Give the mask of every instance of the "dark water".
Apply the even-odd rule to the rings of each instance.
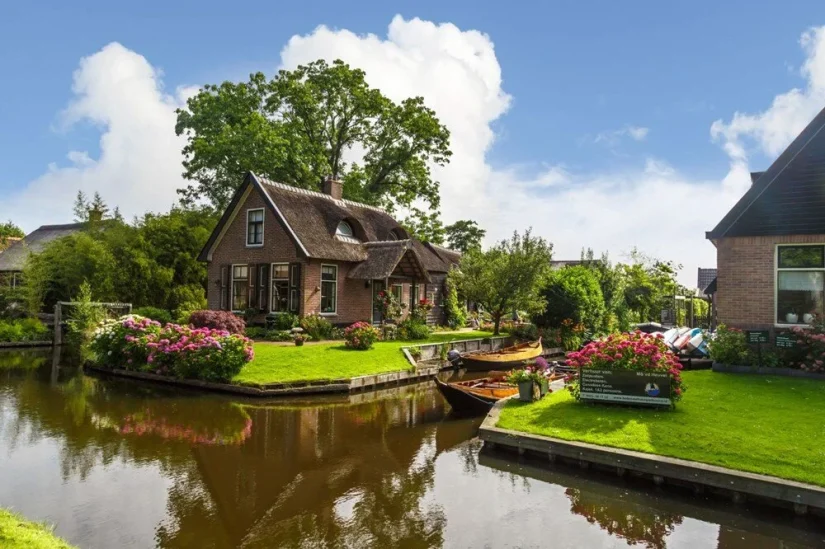
[[[825,532],[814,519],[800,520],[779,512],[738,508],[721,502],[660,491],[566,468],[514,463],[483,451],[474,436],[479,421],[449,419],[443,400],[430,383],[350,397],[269,402],[239,401],[212,395],[171,391],[158,386],[84,376],[71,368],[52,369],[49,355],[1,352],[0,357],[0,506],[10,507],[31,518],[55,523],[57,533],[81,547],[108,549],[125,547],[214,548],[231,547],[506,547],[787,548],[823,546]]]

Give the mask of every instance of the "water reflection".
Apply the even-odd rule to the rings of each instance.
[[[515,464],[479,450],[480,444],[472,438],[479,422],[449,419],[443,400],[430,383],[359,395],[271,402],[243,401],[115,379],[88,377],[70,368],[51,369],[51,359],[26,355],[0,368],[0,488],[0,505],[12,506],[35,518],[56,522],[58,532],[83,547],[388,547],[497,546],[506,545],[576,547],[584,546],[695,547],[818,547],[823,537],[808,525],[798,528],[715,508],[710,504],[663,497],[583,477]],[[57,484],[49,476],[59,470]]]

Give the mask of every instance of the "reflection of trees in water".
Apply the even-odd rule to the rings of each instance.
[[[636,506],[601,495],[569,487],[565,492],[571,503],[571,511],[582,516],[591,524],[597,524],[611,535],[627,540],[629,545],[641,544],[650,549],[666,549],[666,537],[672,533],[676,525],[681,524],[683,517],[675,514],[660,513],[651,508]]]
[[[49,436],[59,444],[59,458],[64,480],[76,475],[83,480],[96,467],[118,461],[140,465],[154,465],[172,482],[168,492],[167,517],[157,526],[155,542],[159,547],[311,547],[383,545],[397,547],[441,546],[446,518],[441,507],[425,507],[424,499],[433,486],[436,456],[471,437],[474,426],[457,422],[436,423],[444,416],[443,401],[427,386],[407,389],[403,398],[391,398],[349,406],[241,407],[218,397],[172,392],[154,386],[75,375],[50,384],[49,375],[31,371],[8,382],[0,377],[0,395],[10,403],[0,434],[4,443],[19,439],[29,443]],[[179,433],[218,433],[233,444],[198,444],[203,437],[187,439]],[[466,468],[476,468],[473,449],[460,449]],[[341,511],[351,494],[357,494],[349,511]],[[133,427],[143,425],[140,436]]]

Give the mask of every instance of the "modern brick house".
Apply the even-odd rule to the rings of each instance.
[[[808,324],[816,318],[825,318],[825,130],[825,108],[814,119],[765,172],[751,173],[752,185],[739,201],[707,236],[717,248],[717,274],[714,299],[718,322],[744,329],[778,329]]]
[[[262,316],[270,312],[288,311],[299,315],[320,314],[339,326],[362,320],[376,323],[382,320],[376,297],[381,290],[391,290],[407,307],[426,297],[435,304],[429,322],[443,323],[442,303],[447,272],[461,257],[456,252],[411,238],[398,222],[380,208],[342,199],[343,186],[340,182],[328,179],[322,183],[322,192],[311,191],[269,181],[248,172],[198,258],[208,263],[207,300],[210,309],[242,312],[253,308]]]

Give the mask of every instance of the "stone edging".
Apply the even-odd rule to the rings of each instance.
[[[727,365],[714,362],[712,366],[712,371],[723,373],[749,374],[764,375],[772,375],[810,379],[825,380],[825,374],[809,372],[797,369],[789,368],[760,367],[756,366]]]
[[[620,476],[630,471],[652,478],[656,484],[662,485],[668,479],[682,484],[689,483],[699,493],[706,488],[732,494],[735,501],[740,501],[747,495],[776,506],[792,507],[797,514],[806,514],[809,507],[820,511],[825,510],[825,488],[817,486],[770,476],[733,470],[709,464],[574,441],[570,441],[504,429],[496,427],[501,410],[509,398],[495,404],[479,429],[479,438],[488,445],[515,448],[520,456],[526,452],[538,454],[551,461],[558,457],[578,462],[584,468],[591,464],[612,469]]]
[[[251,386],[186,379],[179,379],[147,372],[138,372],[119,369],[108,369],[86,366],[84,370],[120,377],[162,383],[174,386],[257,397],[273,397],[333,393],[353,393],[390,384],[397,384],[418,381],[432,378],[439,372],[439,368],[430,368],[413,371],[409,370],[362,376],[346,379],[286,384],[272,384],[260,386]]]
[[[50,347],[53,345],[53,341],[28,341],[24,342],[0,342],[0,349],[9,349],[43,347]]]

